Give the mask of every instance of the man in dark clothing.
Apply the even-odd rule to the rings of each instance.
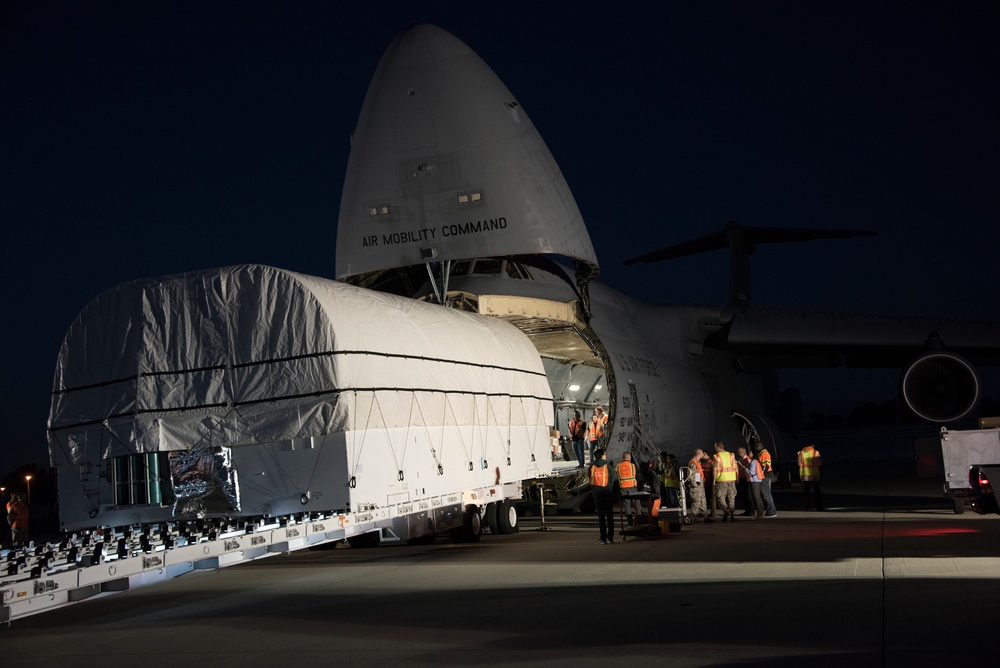
[[[614,500],[611,468],[605,458],[605,449],[598,448],[592,452],[592,460],[589,471],[590,484],[597,513],[600,533],[598,544],[614,543],[613,534],[614,530],[613,511]]]

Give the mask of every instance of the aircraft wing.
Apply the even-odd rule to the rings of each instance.
[[[903,367],[925,353],[945,351],[960,355],[976,365],[1000,365],[1000,322],[823,312],[742,306],[728,308],[727,324],[706,341],[706,345],[725,348],[735,353],[747,368],[816,368],[837,367],[878,368]]]
[[[780,368],[898,368],[902,370],[901,391],[904,401],[920,416],[933,422],[947,422],[968,413],[980,399],[981,385],[975,367],[1000,365],[1000,322],[819,312],[740,306],[726,308],[723,317],[725,325],[707,338],[704,345],[728,350],[735,354],[741,369],[751,372]]]

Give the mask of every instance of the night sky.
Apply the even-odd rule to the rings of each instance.
[[[335,3],[177,2],[83,3],[7,2],[0,11],[0,209],[6,241],[2,271],[4,365],[0,409],[0,475],[21,463],[46,464],[45,432],[56,353],[72,320],[101,291],[130,279],[252,261],[332,278],[339,201],[351,134],[372,73],[392,38],[413,23],[435,23],[462,39],[497,72],[535,123],[566,176],[592,235],[605,283],[651,302],[717,304],[727,300],[727,257],[723,251],[657,265],[622,267],[624,259],[720,229],[728,219],[747,225],[869,229],[879,236],[759,248],[752,259],[754,304],[841,311],[1000,319],[995,280],[1000,204],[1000,23],[996,4],[953,2],[730,2],[479,3],[431,2],[369,2],[361,9]],[[849,400],[891,398],[893,379],[848,387]],[[835,405],[825,387],[844,389],[837,372],[805,392],[805,406]],[[810,383],[811,376],[781,376],[789,382]]]

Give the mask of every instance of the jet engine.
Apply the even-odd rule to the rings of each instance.
[[[900,380],[900,394],[909,408],[919,417],[930,422],[945,423],[959,420],[969,415],[979,403],[981,388],[980,380],[975,370],[969,362],[956,354],[945,352],[932,352],[918,358],[902,372]]]

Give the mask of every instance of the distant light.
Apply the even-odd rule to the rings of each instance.
[[[579,390],[580,386],[576,384],[572,384],[568,388],[570,392],[575,392]]]
[[[603,386],[600,384],[598,384],[594,386],[595,391],[596,390],[598,390],[602,389]]]

